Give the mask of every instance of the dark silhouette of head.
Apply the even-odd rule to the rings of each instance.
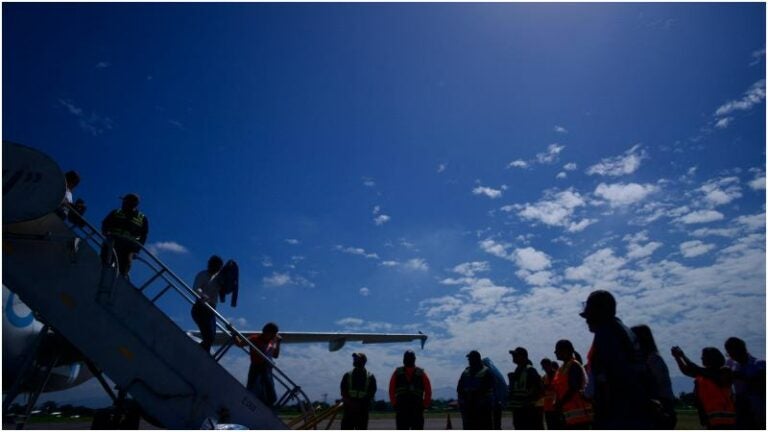
[[[520,366],[524,366],[528,364],[532,364],[528,357],[528,353],[526,349],[522,347],[518,347],[513,350],[508,351],[512,356],[513,361],[516,365]]]
[[[557,341],[555,348],[555,353],[558,360],[565,362],[571,360],[574,356],[575,350],[571,342],[564,339]]]
[[[274,338],[277,334],[279,330],[278,326],[273,322],[268,322],[263,326],[262,331],[262,335],[270,339]]]
[[[208,273],[214,274],[218,272],[222,269],[223,265],[223,259],[216,255],[212,255],[208,260],[207,269]]]
[[[725,358],[721,352],[717,348],[713,347],[707,347],[702,350],[701,359],[703,366],[708,369],[718,369],[722,368],[725,364]]]
[[[367,356],[363,353],[354,353],[352,354],[353,360],[353,366],[356,367],[365,367],[365,366],[367,362]]]
[[[65,173],[65,180],[66,186],[70,191],[75,189],[79,185],[80,181],[80,176],[76,171],[72,170]]]
[[[743,364],[747,362],[749,358],[749,354],[747,349],[746,344],[742,339],[735,337],[731,337],[726,340],[725,345],[725,349],[729,357],[734,360],[738,362]]]
[[[127,212],[137,210],[140,200],[139,196],[134,193],[129,193],[122,197],[122,207],[121,205],[122,210]]]
[[[406,367],[414,367],[415,365],[416,358],[415,354],[412,350],[408,350],[404,352],[403,359],[403,365]]]
[[[483,367],[482,359],[480,354],[478,351],[474,350],[467,354],[467,358],[471,369],[479,369]]]
[[[610,292],[603,290],[596,290],[589,294],[584,309],[580,314],[586,321],[590,330],[594,332],[596,326],[599,326],[613,319],[616,315],[616,300]]]
[[[643,356],[647,356],[654,353],[658,353],[658,349],[650,327],[646,325],[639,325],[631,328],[637,339],[641,352]]]

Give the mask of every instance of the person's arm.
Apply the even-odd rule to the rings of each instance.
[[[703,368],[690,361],[685,355],[683,351],[678,346],[674,346],[671,350],[672,355],[676,362],[681,372],[685,375],[694,378],[697,376],[702,375],[709,377],[713,374],[711,374]]]
[[[389,395],[390,401],[393,407],[397,406],[396,405],[396,393],[395,389],[397,370],[394,371],[390,379],[389,386]]]
[[[424,391],[424,402],[423,406],[426,410],[431,404],[432,394],[431,383],[428,376],[424,371],[422,375],[422,380]]]
[[[370,385],[369,392],[368,397],[369,395],[369,401],[374,401],[377,388],[376,380],[374,375],[371,375],[370,380]]]
[[[527,381],[528,389],[527,389],[531,402],[534,403],[543,395],[544,391],[543,385],[541,377],[535,369],[529,367],[528,372],[529,375]]]
[[[342,378],[340,385],[340,392],[344,403],[347,403],[349,399],[348,389],[348,385],[347,380],[351,378],[349,373],[345,373]]]
[[[274,348],[272,353],[272,357],[275,359],[279,357],[282,337],[278,334],[275,338],[274,343]]]

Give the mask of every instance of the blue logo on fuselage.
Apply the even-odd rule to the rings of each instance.
[[[34,320],[33,314],[31,310],[27,315],[23,317],[18,315],[14,309],[14,301],[15,293],[10,293],[9,297],[8,297],[5,309],[5,313],[9,323],[15,327],[22,328],[29,326]]]

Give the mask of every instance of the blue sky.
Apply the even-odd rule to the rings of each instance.
[[[589,291],[609,288],[618,298],[619,314],[627,324],[649,323],[674,375],[679,376],[668,352],[677,343],[694,359],[705,345],[721,347],[727,336],[742,336],[756,355],[765,357],[765,5],[759,4],[3,4],[3,138],[38,148],[53,156],[64,170],[77,168],[83,180],[75,195],[88,201],[88,219],[96,224],[129,190],[140,194],[150,222],[149,243],[178,274],[190,282],[212,252],[240,262],[242,291],[238,308],[220,307],[222,314],[253,330],[273,319],[286,331],[423,331],[431,336],[425,350],[417,353],[437,389],[454,389],[468,350],[478,349],[507,371],[513,367],[507,349],[526,345],[535,361],[551,354],[558,338],[569,338],[585,354],[592,337],[577,314]],[[369,366],[384,384],[407,346],[351,346],[332,354],[323,346],[286,346],[279,364],[316,399],[336,396],[341,375],[350,367],[352,350],[369,352]],[[245,379],[247,356],[226,359],[235,376]],[[194,328],[186,307],[168,310],[182,328]],[[91,382],[73,394],[97,391]]]

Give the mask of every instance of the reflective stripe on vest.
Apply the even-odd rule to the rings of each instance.
[[[395,393],[396,397],[410,395],[412,395],[422,399],[424,394],[423,378],[423,370],[417,367],[415,369],[411,377],[410,383],[407,378],[405,367],[400,367],[396,369]]]
[[[116,219],[115,226],[109,230],[108,234],[118,236],[130,238],[139,241],[141,237],[140,233],[144,223],[145,217],[143,213],[137,211],[134,216],[130,216],[121,209],[119,209],[113,214]]]
[[[700,376],[695,377],[697,395],[708,421],[708,426],[721,426],[734,425],[736,422],[736,416],[734,403],[732,397],[730,386],[722,387],[717,385],[716,381]]]
[[[366,377],[364,387],[363,389],[357,389],[353,387],[353,375],[354,369],[348,373],[348,391],[349,397],[356,399],[363,399],[367,398],[370,387],[371,375],[368,371],[364,370]]]
[[[484,393],[480,393],[481,388],[480,388],[484,378],[490,371],[485,365],[474,375],[472,375],[468,366],[462,373],[462,381],[465,385],[461,392],[466,392],[471,397],[480,397],[492,400],[494,390],[492,385],[488,386]]]
[[[530,365],[526,365],[514,382],[510,383],[510,408],[519,408],[530,405],[529,394],[527,387],[527,381],[529,370],[536,370]]]
[[[593,420],[593,413],[591,404],[583,397],[583,390],[585,386],[587,377],[582,367],[575,359],[571,359],[557,371],[554,380],[554,386],[558,400],[564,397],[569,389],[569,374],[571,366],[578,367],[584,377],[582,386],[569,400],[562,405],[562,414],[567,425],[577,425],[591,423]]]

